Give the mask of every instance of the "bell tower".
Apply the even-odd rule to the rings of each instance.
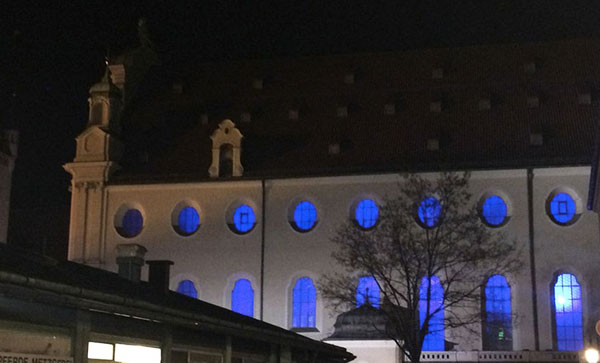
[[[103,79],[91,87],[89,93],[89,115],[86,129],[76,139],[76,154],[73,162],[64,165],[65,170],[71,174],[71,204],[68,259],[74,261],[98,266],[104,264],[104,229],[103,206],[105,194],[105,185],[109,178],[119,167],[118,163],[122,153],[122,144],[118,138],[120,131],[119,119],[122,106],[122,98],[120,89],[111,81],[109,68],[107,67]]]

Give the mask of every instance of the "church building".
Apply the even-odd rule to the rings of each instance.
[[[102,80],[90,88],[88,125],[77,138],[75,159],[63,167],[73,176],[68,260],[116,272],[117,245],[136,244],[146,248],[148,260],[174,260],[170,289],[301,334],[347,348],[362,363],[398,362],[402,359],[393,341],[369,330],[369,312],[361,312],[359,300],[353,317],[333,312],[317,290],[321,275],[340,269],[330,257],[335,248],[331,238],[342,223],[353,220],[359,229],[376,229],[380,206],[396,189],[402,173],[415,172],[429,178],[447,170],[471,171],[469,188],[483,224],[516,241],[523,251],[519,274],[490,276],[482,290],[482,315],[507,314],[502,327],[489,334],[484,322],[476,339],[449,328],[421,355],[424,362],[454,361],[579,362],[582,349],[599,344],[593,325],[600,319],[600,290],[594,277],[600,273],[599,220],[587,207],[591,163],[599,113],[600,45],[596,40],[577,39],[536,43],[506,44],[379,53],[170,65],[159,62],[146,45],[111,61]],[[365,275],[357,286],[378,295],[377,285]],[[355,324],[354,331],[345,331],[344,324]],[[414,223],[428,223],[416,214]]]

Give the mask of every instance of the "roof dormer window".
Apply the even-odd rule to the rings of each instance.
[[[538,108],[540,104],[540,100],[538,96],[528,96],[527,99],[527,107],[530,108]]]
[[[483,111],[490,110],[491,108],[491,102],[490,98],[482,98],[481,100],[480,98],[478,105],[478,109],[479,111]]]
[[[431,74],[432,79],[436,80],[440,80],[444,78],[444,69],[440,67],[436,67],[438,68],[433,68]]]
[[[339,118],[347,118],[348,116],[348,106],[338,106],[336,109],[336,116]]]
[[[344,83],[350,85],[355,83],[355,74],[353,73],[346,73],[344,76]]]
[[[255,78],[252,83],[252,85],[253,89],[260,90],[262,90],[264,86],[264,80],[261,78]]]
[[[579,93],[578,96],[578,104],[581,105],[591,105],[592,101],[592,97],[590,92],[585,92],[583,93]]]
[[[386,115],[391,116],[396,114],[396,105],[392,103],[390,103],[384,105],[384,115]]]

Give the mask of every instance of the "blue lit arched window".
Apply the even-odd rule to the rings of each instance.
[[[180,234],[184,236],[188,236],[194,233],[198,230],[200,221],[198,212],[192,207],[189,206],[182,209],[179,213],[176,226],[174,226],[176,231]]]
[[[232,298],[231,302],[232,306],[232,311],[248,316],[253,317],[254,309],[254,292],[250,281],[246,279],[238,279],[235,283],[234,287],[232,291]]]
[[[485,286],[485,292],[484,296],[485,306],[483,326],[483,349],[490,351],[503,351],[512,350],[512,338],[511,291],[505,277],[501,275],[493,275],[488,280]]]
[[[298,279],[293,290],[292,323],[292,328],[314,328],[316,325],[316,291],[312,279],[307,277],[303,277]]]
[[[194,298],[198,297],[197,291],[195,287],[193,282],[189,280],[183,280],[179,283],[176,291],[181,294]]]
[[[364,229],[368,229],[372,228],[376,225],[379,215],[379,210],[377,204],[373,200],[367,199],[362,199],[357,205],[355,211],[355,219],[357,223],[360,227]]]
[[[317,212],[315,206],[311,202],[307,201],[302,201],[296,205],[293,215],[293,221],[292,226],[297,230],[303,232],[309,231],[316,225],[317,221]]]
[[[575,222],[576,212],[576,203],[571,195],[567,193],[562,192],[560,193],[556,193],[549,202],[549,213],[551,218],[554,222],[558,224],[565,225]]]
[[[143,227],[143,217],[140,211],[136,209],[128,209],[123,216],[120,227],[117,227],[117,231],[124,237],[133,237],[139,234]]]
[[[575,275],[564,273],[557,276],[553,289],[553,298],[554,316],[555,334],[557,349],[561,351],[575,351],[583,349],[583,327],[582,304],[582,293],[580,285]]]
[[[380,290],[377,282],[374,277],[370,276],[364,276],[359,279],[359,281],[356,293],[356,306],[359,307],[367,303],[375,308],[379,308],[380,296]]]
[[[421,202],[418,208],[418,221],[423,227],[428,228],[436,227],[438,225],[440,217],[442,212],[442,208],[439,202],[436,198],[432,197],[428,197]]]
[[[498,195],[492,195],[487,197],[481,206],[481,215],[483,218],[484,223],[492,227],[498,227],[504,224],[507,220],[507,216],[508,214],[506,202]]]
[[[443,288],[439,279],[437,276],[431,276],[430,280],[426,277],[423,277],[419,291],[419,311],[421,327],[427,316],[427,308],[428,304],[427,297],[427,292],[430,281],[431,283],[429,305],[430,316],[428,333],[423,340],[422,351],[445,351],[444,320],[443,297]]]
[[[242,204],[236,208],[233,217],[233,225],[234,231],[241,234],[246,233],[250,231],[254,228],[255,222],[255,215],[253,210],[249,205]]]

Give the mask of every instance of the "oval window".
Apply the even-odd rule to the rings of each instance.
[[[507,205],[503,198],[497,195],[491,195],[486,197],[480,207],[480,214],[484,223],[491,227],[499,227],[505,224],[508,220],[508,210]]]
[[[177,223],[174,227],[177,233],[183,236],[187,236],[191,235],[197,231],[200,225],[200,218],[198,213],[195,208],[188,206],[180,209],[177,219]]]
[[[123,215],[121,219],[121,224],[116,226],[117,232],[122,236],[128,238],[135,237],[140,233],[143,228],[143,218],[142,214],[139,210],[135,209],[128,209]]]
[[[244,234],[250,232],[254,228],[255,224],[255,215],[253,209],[249,206],[245,204],[241,204],[236,208],[232,218],[232,223],[229,223],[231,229],[236,233],[240,234]]]
[[[556,193],[552,193],[548,199],[547,206],[548,213],[551,219],[556,223],[560,225],[569,225],[574,223],[578,219],[579,215],[577,212],[577,205],[575,200],[572,195],[566,192],[558,192]]]
[[[355,220],[359,227],[363,229],[369,229],[373,228],[376,224],[378,220],[379,214],[379,209],[377,205],[373,200],[369,199],[363,199],[356,205],[355,212]]]
[[[311,202],[307,201],[300,201],[296,206],[294,210],[293,216],[292,225],[296,230],[301,232],[305,232],[309,231],[314,228],[317,222],[317,211],[315,207]]]
[[[422,227],[427,228],[431,228],[435,227],[439,224],[439,220],[442,212],[442,208],[438,200],[434,197],[428,197],[422,201],[419,205],[417,213],[418,218],[417,221]]]

